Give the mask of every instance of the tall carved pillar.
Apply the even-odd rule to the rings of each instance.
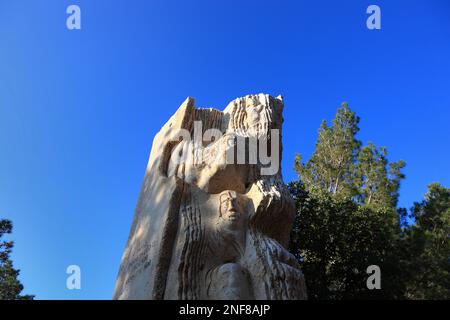
[[[281,138],[283,102],[281,97],[276,98],[262,94],[235,99],[222,111],[214,109],[196,109],[192,97],[186,100],[155,137],[126,248],[122,260],[115,288],[114,299],[306,299],[306,292],[304,278],[294,257],[286,250],[295,212],[294,204],[283,182],[281,172]]]

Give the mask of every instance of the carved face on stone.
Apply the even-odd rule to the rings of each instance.
[[[248,122],[250,127],[253,127],[259,123],[260,119],[260,115],[262,108],[263,110],[263,105],[252,102],[247,108],[247,112]]]
[[[246,205],[246,201],[245,197],[239,194],[234,191],[226,190],[221,193],[219,197],[220,201],[219,212],[219,224],[226,229],[231,231],[238,230],[242,227],[245,220],[246,211],[245,209]]]
[[[261,110],[265,107],[261,104],[256,102],[252,102],[247,105],[246,111],[247,119],[246,118],[247,125],[247,129],[249,133],[258,137],[262,134],[264,134],[264,132],[267,128],[267,124]]]

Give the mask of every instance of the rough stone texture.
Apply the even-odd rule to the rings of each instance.
[[[155,137],[130,233],[115,286],[114,299],[306,299],[306,290],[303,276],[294,257],[286,250],[295,210],[293,202],[282,180],[281,169],[271,175],[261,175],[262,162],[237,164],[226,162],[226,155],[230,148],[237,148],[228,142],[243,137],[247,139],[264,139],[269,145],[273,138],[270,129],[277,129],[281,132],[283,103],[282,99],[260,94],[236,99],[229,104],[223,112],[215,109],[196,109],[192,97],[186,100]],[[202,122],[202,135],[207,129],[216,128],[224,135],[211,142],[200,139],[201,143],[174,139],[178,129],[186,129],[194,136],[196,120]],[[199,155],[195,163],[174,163],[170,158],[182,152]],[[281,133],[280,146],[277,150],[281,159]]]

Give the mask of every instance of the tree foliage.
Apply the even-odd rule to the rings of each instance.
[[[19,273],[20,275],[20,270],[14,269],[10,256],[13,246],[13,241],[1,241],[3,236],[12,232],[12,225],[11,221],[7,220],[0,220],[0,300],[30,300],[34,298],[30,295],[21,295],[22,289],[23,291],[23,286],[18,279]]]
[[[291,238],[290,250],[297,257],[305,274],[309,297],[313,299],[368,299],[439,298],[448,297],[449,279],[449,213],[448,190],[439,185],[431,185],[425,201],[415,204],[409,217],[406,209],[397,209],[400,185],[405,176],[402,171],[405,166],[404,161],[390,162],[386,148],[369,143],[365,147],[356,136],[359,131],[359,118],[345,102],[338,110],[335,118],[329,126],[324,120],[319,129],[315,151],[307,162],[303,164],[301,155],[296,155],[295,166],[299,179],[288,185],[297,205],[297,214]],[[382,290],[369,290],[366,285],[367,275],[366,270],[369,265],[378,265],[382,271]],[[412,225],[408,222],[415,219],[416,223]]]
[[[319,129],[315,152],[306,164],[301,164],[301,156],[297,154],[296,161],[296,169],[302,181],[308,190],[315,189],[325,190],[333,194],[344,195],[350,195],[354,194],[353,185],[354,176],[352,175],[355,160],[360,150],[361,142],[354,137],[359,130],[358,124],[360,119],[351,111],[345,102],[337,113],[330,127],[324,119]]]
[[[406,291],[406,297],[414,299],[450,299],[450,190],[437,183],[434,183],[429,186],[428,191],[423,201],[419,203],[415,203],[411,211],[411,216],[415,219],[416,223],[405,231],[405,248],[410,258],[407,262],[408,280]]]
[[[306,277],[309,299],[338,299],[401,298],[403,289],[394,277],[400,272],[400,267],[396,262],[396,244],[398,240],[393,226],[385,221],[389,213],[384,209],[377,210],[365,206],[361,206],[350,198],[340,198],[326,192],[314,191],[307,191],[300,181],[289,184],[290,192],[294,197],[298,211],[292,234],[290,251],[299,259]],[[369,265],[378,265],[383,271],[383,283],[382,290],[368,290],[366,284],[367,275],[366,270]]]

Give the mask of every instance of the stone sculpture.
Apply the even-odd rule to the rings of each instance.
[[[223,112],[215,109],[196,109],[192,98],[188,98],[155,137],[129,237],[115,286],[114,299],[306,299],[306,291],[304,279],[295,258],[286,250],[295,212],[294,204],[283,182],[279,164],[281,160],[281,135],[283,103],[282,98],[259,94],[236,99],[229,104]]]

